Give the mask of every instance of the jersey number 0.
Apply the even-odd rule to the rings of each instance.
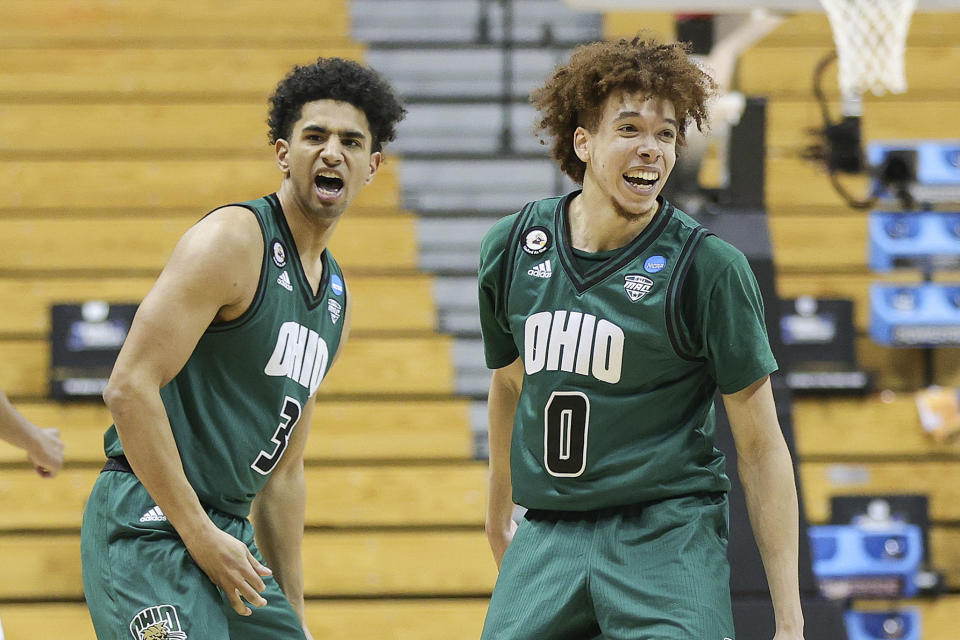
[[[254,470],[263,475],[268,475],[277,465],[287,446],[291,435],[302,414],[302,407],[296,399],[286,396],[281,413],[281,419],[275,432],[271,439],[274,444],[273,452],[261,451],[251,466]]]
[[[551,394],[545,408],[544,417],[545,426],[544,437],[544,461],[546,469],[551,475],[559,477],[576,477],[582,475],[586,466],[590,405],[588,397],[582,392],[558,392]]]

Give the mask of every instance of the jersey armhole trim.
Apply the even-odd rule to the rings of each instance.
[[[704,227],[698,227],[687,239],[681,252],[677,267],[672,274],[668,289],[665,306],[666,324],[669,338],[675,352],[682,359],[693,362],[704,362],[705,358],[695,356],[693,347],[689,344],[680,328],[680,319],[681,313],[680,302],[681,292],[696,253],[705,237],[715,235]]]
[[[505,250],[504,260],[501,265],[500,274],[500,286],[499,290],[501,299],[502,308],[506,311],[508,307],[509,294],[512,281],[512,276],[515,269],[516,252],[519,244],[519,235],[524,223],[535,203],[530,202],[526,204],[520,212],[511,229]]]
[[[257,289],[254,298],[249,306],[241,315],[234,319],[226,322],[210,324],[205,333],[219,333],[239,328],[246,324],[256,313],[265,297],[268,268],[267,231],[263,221],[254,207],[243,203],[234,203],[211,211],[208,215],[218,210],[229,206],[242,207],[250,211],[256,219],[260,228],[263,245],[263,257]]]
[[[324,379],[331,369],[333,362],[339,358],[340,352],[343,347],[343,342],[344,324],[340,324],[340,329],[337,335],[337,345],[333,357],[327,367],[327,372],[324,373]],[[343,315],[345,321],[349,303],[349,298],[350,293],[346,285],[345,280],[341,272],[340,278],[344,282],[343,289]]]

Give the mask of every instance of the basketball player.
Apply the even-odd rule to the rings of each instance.
[[[54,428],[40,428],[25,418],[10,402],[4,392],[0,389],[0,439],[24,450],[40,477],[54,477],[62,467],[64,446],[59,436],[58,430]]]
[[[553,640],[601,637],[610,640],[721,640],[734,638],[726,556],[728,482],[722,454],[714,448],[713,396],[718,387],[730,418],[752,522],[767,573],[776,614],[777,640],[803,638],[798,583],[798,509],[791,460],[777,421],[768,375],[777,368],[764,329],[761,297],[744,255],[658,196],[673,167],[688,124],[703,125],[714,82],[690,60],[683,45],[636,39],[583,46],[532,96],[544,129],[555,138],[553,153],[561,168],[583,188],[567,195],[533,202],[497,223],[483,240],[480,270],[480,310],[487,365],[494,370],[489,396],[490,470],[486,531],[500,572],[483,631],[484,640]],[[510,520],[515,502],[529,509],[518,527]]]
[[[95,485],[85,511],[82,532],[83,577],[86,597],[99,639],[160,638],[203,640],[311,638],[305,626],[301,550],[305,503],[303,454],[317,389],[346,341],[349,323],[349,295],[339,266],[326,247],[348,204],[377,174],[383,145],[394,138],[396,125],[405,112],[389,85],[370,68],[339,58],[320,59],[313,64],[295,67],[273,93],[268,123],[282,179],[278,193],[215,210],[187,231],[139,309],[103,396],[116,422],[105,434],[106,466]]]

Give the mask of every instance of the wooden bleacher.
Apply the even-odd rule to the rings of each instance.
[[[0,276],[0,299],[5,303],[0,309],[0,334],[48,334],[50,327],[49,306],[55,302],[101,299],[111,303],[143,299],[155,280],[154,276],[109,277],[93,279],[81,273],[70,273],[51,276],[37,276],[28,278]],[[414,272],[394,274],[387,278],[352,267],[345,270],[350,282],[354,315],[352,322],[352,334],[374,331],[405,332],[432,332],[437,321],[429,304],[408,304],[409,300],[429,300],[431,295],[431,279],[426,275]],[[416,250],[410,237],[410,252]],[[350,253],[348,245],[343,245],[344,253]],[[404,262],[391,263],[400,267]]]
[[[341,357],[318,392],[320,396],[335,395],[449,394],[453,392],[453,372],[449,337],[439,335],[428,335],[423,337],[391,336],[353,336],[347,344]],[[10,396],[41,397],[48,390],[49,345],[46,339],[16,339],[0,340],[0,362],[6,363],[0,371],[0,385]]]
[[[0,7],[0,35],[5,47],[0,76],[0,177],[6,186],[0,205],[0,385],[32,421],[59,428],[67,445],[67,465],[58,479],[36,479],[20,451],[0,442],[0,547],[13,566],[0,586],[0,615],[8,640],[69,636],[81,640],[95,637],[81,597],[78,532],[83,503],[103,461],[102,434],[111,419],[103,404],[47,402],[49,304],[98,298],[112,302],[137,301],[147,292],[182,232],[211,208],[275,191],[281,180],[266,135],[267,96],[292,65],[334,55],[363,60],[364,46],[349,40],[349,8],[344,0],[295,0],[282,6],[209,0],[174,4],[161,0],[121,3],[110,0],[11,0]],[[468,401],[454,398],[450,339],[437,333],[431,277],[419,272],[414,217],[398,208],[398,158],[388,157],[373,185],[362,193],[337,230],[331,248],[344,268],[354,301],[353,334],[344,354],[323,385],[307,449],[308,527],[304,549],[310,624],[315,638],[477,638],[496,571],[483,533],[484,465],[473,461]]]
[[[308,623],[315,638],[339,638],[348,629],[351,640],[449,640],[453,629],[465,638],[479,638],[487,598],[427,599],[409,598],[402,600],[391,599],[373,600],[341,599],[334,601],[315,600],[307,602],[306,611]],[[7,608],[0,604],[0,615],[8,638],[55,638],[65,630],[70,630],[72,638],[94,638],[92,625],[85,607],[79,604],[26,604]]]
[[[106,213],[121,211],[145,214],[152,208],[175,209],[198,216],[217,206],[260,196],[277,189],[281,175],[268,148],[255,159],[235,158],[225,149],[223,157],[212,159],[201,157],[209,151],[201,150],[198,158],[177,157],[116,159],[66,160],[52,153],[45,159],[0,159],[0,181],[18,188],[4,191],[0,199],[0,212],[22,211],[26,208],[66,216],[78,209],[88,212],[95,209]],[[395,161],[388,159],[376,177],[376,186],[363,192],[355,202],[357,207],[397,207]]]
[[[469,401],[452,398],[421,399],[416,402],[375,398],[364,399],[352,398],[348,400],[325,399],[314,413],[312,431],[320,436],[308,440],[306,458],[314,462],[354,463],[378,461],[465,461],[472,453],[471,436],[466,426],[468,422]],[[53,403],[40,401],[18,403],[18,409],[29,419],[40,425],[60,425],[72,466],[98,468],[103,461],[102,434],[112,418],[104,405],[95,403]],[[0,464],[7,465],[25,460],[22,452],[5,443],[0,443]],[[384,412],[392,417],[388,422],[382,419]]]
[[[374,529],[346,531],[308,530],[304,538],[305,594],[312,598],[356,597],[473,596],[489,593],[497,576],[483,530],[408,530]],[[76,532],[23,534],[3,537],[5,555],[15,559],[8,568],[2,591],[5,600],[78,600],[82,597],[79,556],[80,540]]]
[[[483,480],[486,464],[477,462],[434,462],[406,461],[402,463],[361,460],[353,463],[312,464],[305,470],[308,486],[324,490],[311,491],[307,497],[307,526],[322,528],[421,526],[482,526],[484,509]],[[32,469],[7,469],[0,484],[0,501],[5,505],[4,527],[13,530],[32,529],[71,530],[80,528],[82,508],[99,471],[99,466],[66,469],[55,493],[37,493],[36,476]],[[443,491],[423,491],[422,486],[443,487]],[[323,425],[316,425],[318,438],[323,438]]]
[[[290,0],[281,8],[266,3],[238,3],[227,0],[206,0],[194,3],[173,4],[162,0],[140,0],[136,3],[111,2],[107,0],[5,0],[0,37],[9,44],[40,49],[66,43],[109,47],[117,43],[133,42],[145,47],[161,44],[173,45],[183,43],[236,46],[239,42],[261,44],[276,38],[283,42],[350,43],[349,6],[342,0]]]
[[[795,398],[793,419],[807,515],[813,524],[828,522],[830,495],[862,493],[927,493],[931,502],[931,556],[936,567],[944,571],[949,589],[960,592],[960,532],[955,478],[960,477],[960,445],[936,443],[922,431],[912,393],[926,384],[924,353],[916,349],[890,349],[874,344],[867,335],[869,321],[868,288],[871,281],[916,282],[922,278],[917,271],[875,275],[867,267],[867,230],[865,213],[848,208],[830,185],[824,170],[798,157],[799,152],[813,141],[808,130],[822,127],[820,112],[812,94],[813,68],[834,45],[825,14],[795,14],[741,57],[738,86],[745,94],[767,96],[767,146],[766,199],[780,297],[804,295],[845,297],[855,300],[858,356],[864,369],[874,373],[878,389],[887,391],[864,398]],[[881,97],[864,96],[863,139],[960,138],[960,125],[955,117],[960,101],[960,13],[914,14],[906,52],[907,94]],[[960,609],[960,595],[951,595],[932,601],[909,602],[922,610],[926,640],[953,640]],[[671,14],[608,14],[606,28],[609,37],[622,37],[643,28],[673,38]],[[960,349],[939,349],[934,358],[934,382],[960,388]],[[835,67],[823,79],[834,119],[840,117]],[[842,177],[853,193],[865,193],[867,182],[862,178]],[[958,273],[937,273],[935,281],[957,281]]]

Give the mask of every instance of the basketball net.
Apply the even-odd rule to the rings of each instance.
[[[882,95],[886,92],[901,93],[907,91],[904,64],[906,41],[911,17],[918,0],[820,0],[830,21],[838,58],[839,82],[843,103],[842,111],[845,116],[861,116],[860,96],[868,90],[875,95]]]

